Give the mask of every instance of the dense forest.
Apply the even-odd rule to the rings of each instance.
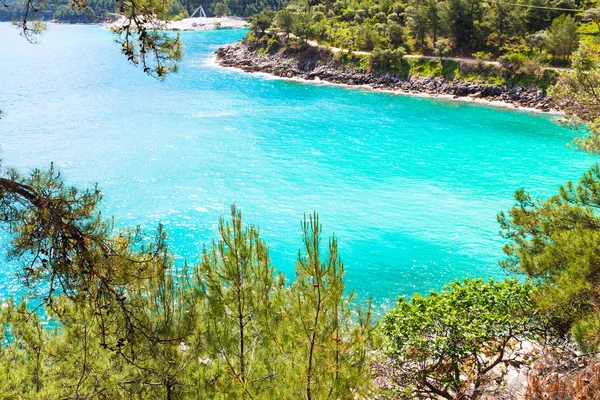
[[[115,13],[115,4],[114,0],[94,0],[86,1],[86,10],[79,10],[68,0],[58,0],[49,2],[45,7],[40,7],[37,13],[36,17],[44,21],[56,20],[64,22],[79,23],[87,23],[107,21],[111,19],[111,13]],[[5,7],[0,7],[0,21],[6,21],[17,20],[23,15],[25,8],[26,0],[13,0],[6,2]]]
[[[357,51],[374,51],[378,54],[377,63],[394,64],[405,54],[420,54],[442,56],[461,56],[474,57],[481,60],[500,60],[507,64],[548,64],[567,65],[580,40],[584,41],[595,51],[600,50],[600,10],[596,1],[549,1],[527,0],[516,3],[511,0],[411,0],[403,1],[338,0],[330,2],[309,3],[301,1],[292,2],[285,10],[275,13],[267,10],[255,19],[254,30],[260,34],[265,30],[277,31],[330,46]]]
[[[230,15],[242,17],[248,17],[258,13],[264,9],[268,9],[277,10],[281,9],[287,5],[288,0],[179,0],[182,5],[189,14],[190,14],[201,4],[209,16],[215,16]]]
[[[203,6],[208,16],[214,16],[231,15],[245,17],[253,15],[264,9],[270,9],[277,10],[283,8],[288,2],[284,0],[170,0],[169,18],[185,18],[193,14],[199,6]],[[42,20],[55,20],[60,22],[81,23],[103,22],[113,18],[119,4],[114,0],[86,0],[86,8],[82,10],[77,9],[69,0],[48,1],[38,12],[37,17]],[[4,7],[0,7],[0,21],[10,21],[19,18],[23,12],[26,0],[9,0]]]

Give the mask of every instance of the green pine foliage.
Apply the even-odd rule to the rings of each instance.
[[[183,11],[177,0],[119,0],[111,2],[110,0],[61,0],[55,3],[44,0],[6,0],[0,10],[0,21],[12,21],[24,37],[31,42],[35,42],[40,34],[46,29],[46,22],[55,19],[64,22],[103,22],[120,15],[120,23],[111,27],[116,37],[116,41],[121,44],[121,51],[131,63],[142,68],[144,72],[158,79],[163,79],[169,74],[177,71],[177,62],[181,60],[183,47],[178,35],[171,35],[155,29],[159,22],[174,17],[180,18]]]
[[[574,143],[576,147],[584,151],[596,154],[600,154],[600,95],[598,91],[600,84],[600,60],[596,57],[588,44],[583,42],[573,56],[573,62],[574,72],[565,74],[561,78],[551,91],[551,95],[560,103],[567,105],[565,108],[569,126],[579,131],[582,135],[575,139]]]
[[[110,14],[116,12],[116,5],[115,0],[85,0],[85,7],[81,7],[69,0],[58,0],[54,1],[47,1],[36,3],[35,18],[45,21],[54,20],[69,23],[95,23],[109,21],[115,17]],[[0,7],[0,21],[9,21],[21,19],[26,12],[27,0],[9,0],[4,7]]]
[[[500,213],[498,217],[503,230],[503,236],[509,241],[504,250],[508,257],[501,264],[508,270],[523,274],[535,280],[540,288],[537,300],[542,310],[555,319],[556,326],[565,329],[569,329],[581,348],[587,351],[596,351],[600,343],[600,322],[598,293],[600,288],[600,228],[600,216],[598,212],[600,205],[600,167],[596,165],[584,174],[578,183],[568,183],[561,187],[558,194],[547,199],[534,200],[531,194],[519,189],[515,195],[516,205],[506,213]]]
[[[553,20],[553,21],[547,32],[548,32],[547,48],[552,57],[569,58],[571,54],[577,46],[578,40],[577,24],[574,18],[569,15],[562,15]]]
[[[0,395],[5,398],[52,399],[60,398],[131,399],[163,398],[168,399],[206,398],[225,399],[320,398],[349,399],[371,393],[368,351],[373,327],[370,305],[358,307],[343,286],[344,269],[334,237],[323,247],[318,217],[312,214],[303,221],[303,247],[298,256],[297,277],[290,283],[272,267],[267,246],[257,228],[243,224],[241,214],[234,205],[229,221],[221,219],[218,238],[203,253],[195,268],[175,267],[161,228],[155,237],[144,237],[137,229],[117,230],[98,213],[99,191],[84,191],[66,187],[54,168],[23,177],[10,170],[0,181],[0,213],[12,237],[11,258],[22,261],[23,277],[30,287],[44,294],[38,307],[24,300],[7,302],[0,313]],[[47,313],[38,312],[43,304]]]
[[[281,276],[276,277],[270,262],[267,246],[260,238],[258,230],[254,226],[246,227],[242,225],[241,215],[234,205],[230,224],[221,219],[219,227],[220,236],[210,249],[205,249],[200,262],[194,274],[199,295],[205,300],[206,322],[205,340],[213,354],[220,354],[222,358],[213,360],[219,374],[229,378],[215,382],[215,393],[222,392],[236,398],[252,398],[258,393],[268,394],[276,386],[271,384],[281,364],[271,362],[270,355],[278,353],[273,338],[275,332],[268,333],[273,329],[277,301],[273,301],[285,287]],[[273,390],[273,396],[278,390]]]
[[[113,0],[85,0],[84,2],[68,0],[44,1],[37,5],[36,18],[45,21],[53,20],[66,23],[99,23],[113,20],[121,5],[125,1]],[[173,19],[188,18],[199,6],[203,6],[208,16],[214,16],[233,15],[243,17],[248,17],[256,14],[265,9],[279,10],[287,5],[287,0],[171,0],[162,2],[168,8],[168,17]],[[26,9],[27,0],[9,0],[0,7],[0,21],[9,21],[21,19]]]

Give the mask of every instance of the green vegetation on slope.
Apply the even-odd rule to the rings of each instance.
[[[357,51],[395,51],[397,55],[403,53],[442,56],[460,56],[473,57],[483,60],[497,60],[508,66],[532,68],[534,64],[546,64],[567,65],[581,38],[597,47],[600,40],[600,34],[593,2],[562,2],[538,4],[537,0],[527,0],[516,5],[512,0],[409,0],[405,1],[383,0],[338,0],[312,3],[297,0],[276,14],[271,11],[264,11],[262,15],[256,18],[255,31],[263,32],[268,29],[294,35],[305,40],[314,40],[324,45]],[[571,12],[552,9],[557,8],[573,8],[583,12]]]
[[[288,4],[288,0],[179,0],[184,9],[191,15],[198,6],[202,5],[208,15],[213,16],[232,15],[242,17],[248,17],[256,14],[265,9],[278,10],[283,8]]]
[[[600,154],[600,94],[598,90],[600,86],[600,62],[595,56],[588,43],[584,42],[574,55],[573,60],[574,72],[563,75],[557,84],[551,91],[551,95],[561,103],[566,104],[565,111],[570,127],[579,131],[583,134],[573,142],[580,149],[592,153]]]
[[[36,4],[38,9],[37,18],[47,21],[52,20],[71,23],[90,23],[107,21],[115,18],[115,13],[120,13],[119,9],[124,3],[117,0],[85,0],[84,2],[67,0],[41,2],[41,6]],[[287,0],[170,0],[165,2],[168,10],[168,18],[175,19],[186,18],[193,14],[199,6],[203,7],[208,16],[214,16],[233,15],[243,17],[254,15],[264,9],[281,9],[287,5]],[[0,7],[0,21],[8,21],[21,19],[27,4],[27,0],[8,0],[5,7]]]
[[[74,6],[70,0],[58,0],[42,3],[37,9],[35,17],[44,21],[54,20],[73,23],[87,23],[108,21],[114,18],[111,14],[116,12],[115,0],[87,0],[84,7],[80,7]],[[27,0],[13,0],[7,2],[5,6],[0,8],[0,21],[9,21],[21,19],[25,13],[27,4]]]

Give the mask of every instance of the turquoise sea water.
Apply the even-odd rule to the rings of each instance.
[[[318,211],[326,234],[336,233],[347,270],[347,285],[363,298],[371,294],[379,306],[387,307],[399,295],[438,288],[449,280],[463,276],[503,277],[496,261],[502,257],[502,243],[495,215],[511,206],[513,191],[524,186],[538,195],[552,194],[560,183],[578,177],[595,159],[565,147],[573,133],[555,124],[555,117],[463,103],[291,82],[216,67],[211,55],[220,45],[242,38],[244,31],[182,33],[187,52],[180,73],[160,84],[125,62],[109,32],[97,26],[52,26],[37,45],[30,45],[7,24],[0,24],[0,156],[4,165],[26,170],[56,162],[69,182],[85,186],[98,182],[106,197],[104,209],[122,225],[139,224],[150,230],[164,222],[178,257],[194,262],[202,248],[215,234],[219,216],[227,214],[231,203],[236,201],[247,221],[258,225],[270,246],[274,266],[291,276],[300,243],[300,222],[304,212]],[[12,265],[0,260],[0,297],[20,293]]]

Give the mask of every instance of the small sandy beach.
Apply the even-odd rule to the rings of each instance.
[[[247,20],[243,18],[231,16],[225,16],[223,17],[203,17],[187,18],[175,21],[157,21],[147,24],[147,28],[152,29],[174,31],[196,31],[220,29],[229,29],[244,28],[250,26]],[[125,18],[121,18],[107,26],[109,28],[121,26],[125,22]]]

